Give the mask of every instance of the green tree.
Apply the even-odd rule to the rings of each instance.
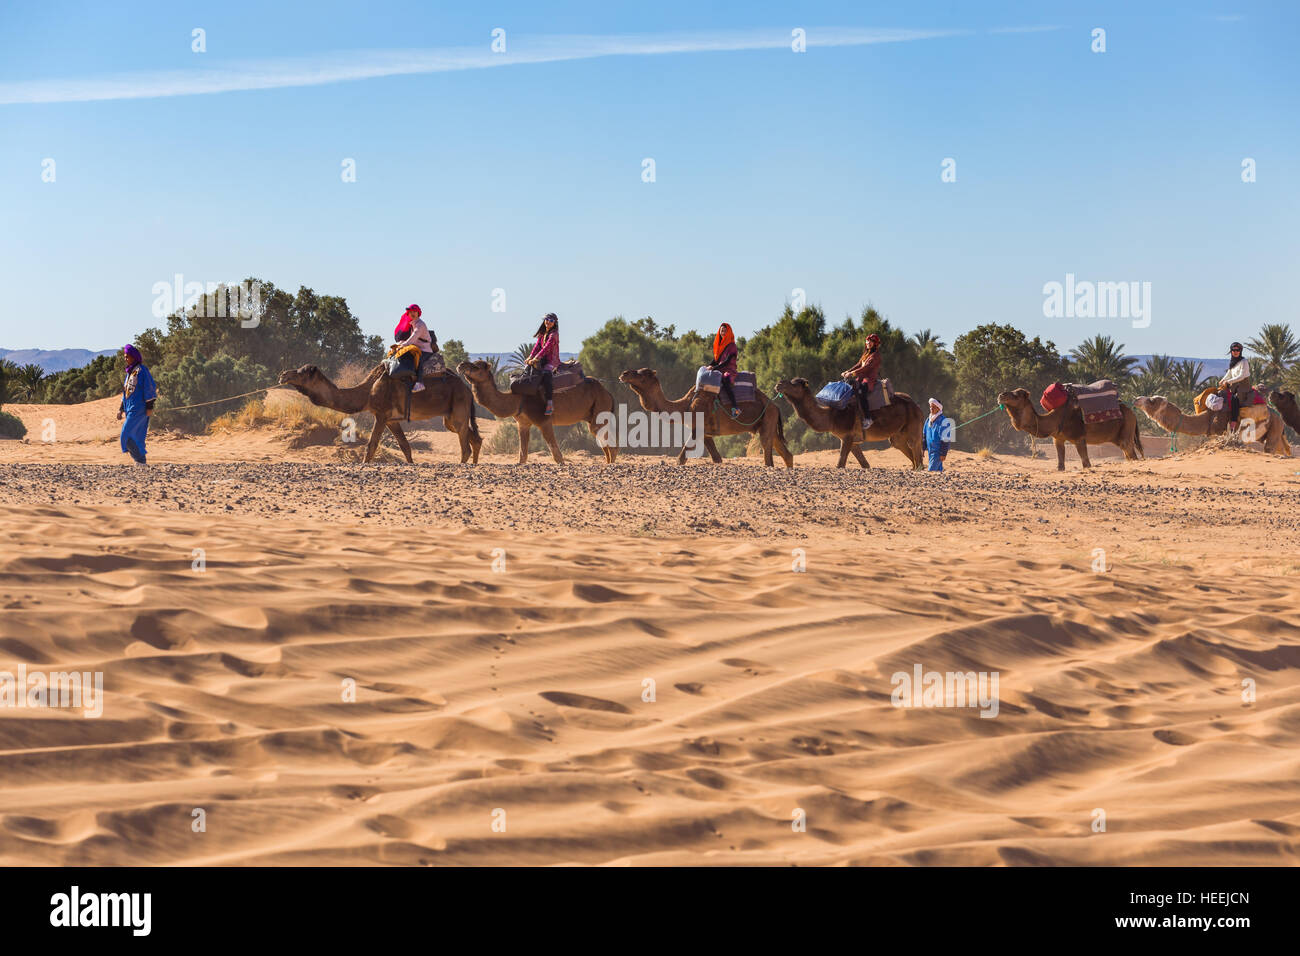
[[[1174,391],[1184,395],[1195,395],[1214,379],[1205,377],[1204,363],[1190,360],[1184,360],[1174,364],[1169,379]]]
[[[454,371],[460,363],[468,360],[468,354],[462,341],[457,339],[452,339],[441,345],[441,349],[447,368]]]
[[[1082,343],[1070,352],[1071,374],[1086,382],[1108,379],[1121,384],[1132,374],[1132,368],[1139,361],[1124,354],[1124,344],[1117,345],[1111,337],[1099,334]]]
[[[1300,359],[1300,343],[1287,324],[1273,323],[1263,325],[1258,335],[1247,342],[1247,348],[1262,358],[1267,377],[1271,379],[1279,379],[1290,365]]]
[[[987,446],[1007,448],[1018,438],[1005,414],[1000,412],[975,421],[977,417],[997,407],[998,393],[1023,386],[1036,401],[1044,388],[1068,377],[1069,362],[1059,354],[1053,342],[1026,338],[1021,331],[1009,325],[985,324],[959,337],[954,346],[954,362],[957,387],[956,421],[972,423],[957,433],[963,447],[976,449]]]
[[[928,328],[916,333],[912,337],[912,341],[920,351],[932,346],[936,349],[943,350],[946,345]]]
[[[155,415],[158,424],[199,432],[212,420],[238,406],[221,400],[271,384],[273,377],[269,369],[245,357],[235,358],[221,353],[208,360],[196,349],[173,367],[155,375],[158,393]],[[216,402],[200,408],[183,409],[179,406]]]

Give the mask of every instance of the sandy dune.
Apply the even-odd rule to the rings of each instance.
[[[138,470],[104,442],[0,443],[0,669],[103,671],[104,715],[90,720],[69,709],[0,708],[0,862],[7,864],[531,863],[1291,864],[1300,849],[1300,470],[1295,462],[1244,451],[1206,451],[1058,476],[1049,461],[955,455],[945,476],[906,473],[896,452],[872,453],[872,472],[823,468],[826,454],[803,456],[792,474],[741,463],[671,467],[655,462],[458,466],[431,448],[417,467],[340,464],[331,448],[286,452],[282,435],[246,435],[244,447],[279,452],[268,462],[234,460],[237,440],[159,441],[156,466]],[[894,707],[893,674],[922,670],[998,673],[998,716],[967,707]],[[205,811],[206,832],[193,832],[195,808]],[[1100,547],[1109,570],[1091,569]]]

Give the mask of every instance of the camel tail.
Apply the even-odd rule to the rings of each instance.
[[[469,400],[469,432],[475,439],[481,441],[481,437],[478,430],[476,414],[476,403],[471,389]]]

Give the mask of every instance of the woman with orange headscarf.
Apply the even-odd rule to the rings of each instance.
[[[730,415],[734,418],[739,416],[733,385],[733,381],[737,371],[738,351],[733,331],[728,323],[722,323],[714,337],[713,344],[714,361],[707,366],[722,373],[721,389],[730,403]]]

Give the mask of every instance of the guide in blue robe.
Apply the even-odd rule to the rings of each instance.
[[[129,345],[124,348],[127,366],[123,387],[123,396],[119,417],[125,416],[121,436],[121,447],[123,452],[129,454],[139,464],[146,464],[146,439],[150,415],[156,399],[156,386],[148,369],[144,366],[139,351],[133,346]]]

